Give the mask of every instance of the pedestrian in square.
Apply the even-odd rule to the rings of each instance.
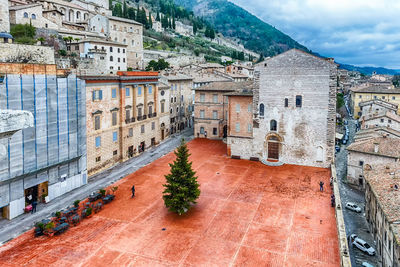
[[[323,190],[324,182],[322,181],[321,180],[319,184],[320,186],[320,191],[323,192]]]
[[[132,198],[135,196],[135,186],[133,185],[131,189],[132,193],[131,199]]]

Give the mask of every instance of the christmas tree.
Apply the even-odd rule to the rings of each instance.
[[[175,152],[176,158],[172,164],[169,164],[171,168],[171,172],[165,176],[167,183],[163,185],[165,189],[163,193],[163,197],[165,205],[170,211],[175,212],[181,215],[190,209],[191,205],[196,204],[196,201],[200,194],[199,186],[195,173],[192,169],[192,162],[187,162],[190,155],[184,140],[182,139],[181,143]]]

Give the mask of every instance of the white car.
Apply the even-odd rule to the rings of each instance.
[[[354,234],[353,233],[350,237],[350,242],[351,244],[367,254],[372,256],[376,254],[376,253],[375,249],[370,246],[367,242],[360,238],[358,238],[358,236]]]
[[[356,212],[359,213],[361,213],[362,209],[357,205],[351,202],[347,202],[345,206],[346,208]]]

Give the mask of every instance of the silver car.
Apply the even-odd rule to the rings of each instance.
[[[352,234],[350,237],[350,241],[352,245],[356,247],[360,250],[372,256],[376,254],[376,253],[375,249],[370,246],[367,242],[357,236],[358,235]]]
[[[361,213],[362,209],[357,205],[356,204],[351,202],[347,202],[345,206],[346,208],[356,212],[359,213]]]

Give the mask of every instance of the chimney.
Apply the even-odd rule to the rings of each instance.
[[[380,143],[376,142],[374,144],[374,153],[378,153],[379,151],[379,144]]]

